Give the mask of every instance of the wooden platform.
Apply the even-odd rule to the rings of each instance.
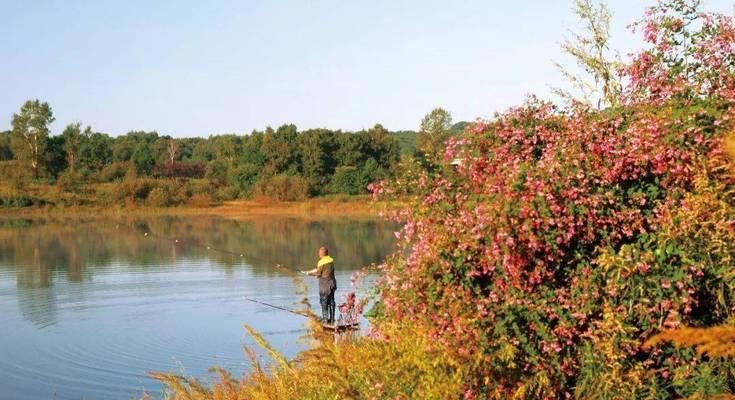
[[[322,323],[322,327],[326,330],[332,330],[330,331],[340,332],[350,330],[359,330],[359,322],[347,323],[338,322],[338,323],[329,324],[327,323]]]

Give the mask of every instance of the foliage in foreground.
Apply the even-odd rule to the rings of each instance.
[[[253,367],[252,372],[238,380],[225,371],[220,369],[212,369],[219,380],[207,386],[194,380],[175,375],[157,373],[152,376],[165,383],[169,391],[168,399],[217,400],[316,399],[441,399],[454,398],[461,390],[464,368],[450,358],[447,352],[424,336],[392,326],[385,331],[395,334],[390,340],[362,338],[352,341],[335,341],[331,336],[323,335],[313,349],[301,353],[291,363],[271,349],[271,354],[276,361],[270,370],[260,365],[254,352],[248,351]],[[245,327],[264,346],[266,341],[253,330]]]
[[[310,349],[299,353],[294,360],[289,360],[272,347],[256,330],[248,325],[243,326],[257,344],[268,356],[268,362],[262,364],[254,348],[246,347],[245,352],[251,362],[251,372],[239,378],[234,378],[227,371],[217,368],[210,369],[218,379],[208,384],[179,375],[155,372],[150,375],[166,385],[165,398],[169,400],[226,400],[327,399],[444,399],[456,397],[465,381],[467,368],[452,357],[446,349],[418,331],[394,324],[383,323],[380,336],[366,337],[336,336],[331,332],[325,332],[311,311],[308,301],[304,298],[301,303],[306,307],[298,312],[309,317],[309,332],[305,339],[310,342]],[[304,295],[308,288],[300,277],[295,274],[294,281],[297,293]]]
[[[662,330],[680,326],[705,327],[732,322],[735,291],[735,181],[725,159],[725,137],[735,129],[735,31],[731,17],[700,13],[696,1],[670,0],[651,8],[639,26],[650,46],[625,66],[625,84],[619,107],[598,111],[583,107],[559,109],[550,104],[533,100],[490,121],[480,121],[446,149],[447,159],[462,159],[459,168],[417,180],[421,191],[411,206],[395,216],[406,224],[400,235],[401,249],[382,266],[381,297],[387,319],[418,326],[472,368],[464,387],[465,398],[543,398],[662,399],[730,394],[735,388],[735,364],[731,360],[697,355],[695,351],[667,345],[646,348],[644,341]],[[390,184],[375,187],[376,195],[388,195],[403,190]]]

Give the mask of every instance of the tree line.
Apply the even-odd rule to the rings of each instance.
[[[389,131],[380,124],[356,132],[327,129],[299,130],[293,123],[254,131],[245,135],[230,134],[214,135],[207,137],[176,138],[153,131],[132,131],[116,137],[95,130],[78,122],[68,124],[59,135],[51,135],[49,127],[55,120],[50,104],[36,100],[27,100],[12,118],[12,130],[0,133],[0,175],[20,190],[29,182],[59,184],[72,191],[85,184],[120,182],[126,178],[187,181],[195,181],[199,185],[195,191],[206,192],[221,200],[250,197],[254,195],[290,200],[335,193],[354,195],[366,193],[369,183],[395,176],[399,171],[402,159],[420,160],[427,165],[439,159],[444,140],[464,128],[465,122],[452,124],[450,113],[438,107],[424,118],[419,131]]]

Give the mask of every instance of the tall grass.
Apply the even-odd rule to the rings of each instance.
[[[304,298],[302,312],[310,317],[308,338],[313,342],[311,348],[300,353],[293,360],[289,360],[275,349],[252,327],[244,325],[246,330],[259,346],[269,354],[270,362],[260,363],[254,348],[246,347],[245,352],[251,364],[251,371],[240,378],[235,378],[228,371],[218,368],[209,369],[217,378],[216,382],[206,385],[195,379],[174,374],[155,372],[150,375],[165,384],[164,398],[168,400],[226,400],[305,399],[434,399],[460,398],[467,369],[445,348],[430,340],[427,334],[397,324],[385,323],[381,326],[381,337],[335,337],[332,333],[323,331],[311,311],[308,301]],[[298,293],[305,293],[307,286],[295,275],[294,280]]]
[[[267,341],[252,328],[245,327],[258,344],[267,349],[274,362],[268,367],[259,362],[253,349],[245,349],[253,368],[250,373],[238,379],[233,378],[227,371],[216,368],[210,370],[219,377],[216,382],[207,386],[194,379],[172,374],[156,373],[150,375],[166,384],[166,399],[217,400],[311,399],[437,399],[460,398],[465,369],[444,350],[426,339],[427,335],[419,335],[400,326],[382,327],[392,335],[391,340],[362,337],[352,340],[337,340],[316,328],[312,331],[319,339],[313,348],[300,353],[295,359],[290,361],[268,345]]]

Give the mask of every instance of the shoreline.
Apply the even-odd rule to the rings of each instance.
[[[202,215],[217,216],[234,219],[245,219],[257,217],[278,216],[288,216],[302,218],[337,218],[344,217],[355,218],[380,219],[380,212],[399,206],[399,202],[372,201],[368,196],[351,198],[342,198],[319,197],[301,201],[287,202],[282,202],[267,200],[240,200],[226,201],[216,205],[205,207],[184,206],[166,207],[153,207],[145,205],[125,206],[117,205],[104,207],[97,205],[65,207],[56,206],[50,207],[0,208],[0,219],[59,217],[82,218],[86,217],[123,216],[191,216]]]

